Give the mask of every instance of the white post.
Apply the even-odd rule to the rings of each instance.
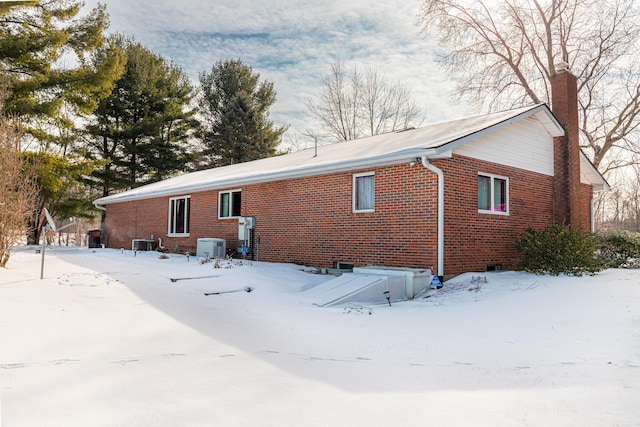
[[[41,270],[40,279],[43,279],[44,265],[45,254],[46,242],[46,238],[47,226],[42,227],[42,240],[41,261]]]

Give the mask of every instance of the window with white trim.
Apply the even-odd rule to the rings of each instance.
[[[373,212],[375,209],[375,180],[374,182],[375,175],[372,171],[367,173],[362,173],[353,175],[353,212]]]
[[[218,192],[219,199],[218,204],[218,218],[236,218],[241,216],[241,190],[230,190],[232,191]]]
[[[482,213],[505,214],[509,214],[508,197],[508,178],[491,174],[479,173],[478,176],[478,212]]]
[[[189,235],[190,196],[184,196],[180,197],[169,198],[168,227],[168,235],[176,236],[177,235]]]

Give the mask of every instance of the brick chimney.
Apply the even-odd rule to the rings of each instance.
[[[580,208],[580,163],[578,103],[577,96],[577,78],[569,72],[567,64],[557,65],[557,72],[551,76],[552,104],[552,112],[566,132],[564,136],[554,138],[554,186],[553,190],[554,202],[554,220],[556,224],[581,227]]]

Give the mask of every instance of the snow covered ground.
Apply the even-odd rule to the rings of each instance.
[[[46,251],[44,279],[40,280],[40,257],[31,246],[15,250],[7,269],[0,269],[0,423],[1,427],[39,426],[473,426],[640,426],[640,273],[636,270],[608,270],[595,277],[576,278],[539,276],[510,272],[465,274],[445,283],[444,288],[433,296],[389,305],[318,308],[301,292],[330,279],[296,265],[245,262],[232,268],[217,268],[177,254],[162,260],[157,253],[83,248],[51,248]],[[216,276],[172,282],[171,278]],[[240,291],[208,296],[205,292]]]

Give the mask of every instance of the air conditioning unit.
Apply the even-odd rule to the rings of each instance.
[[[146,239],[133,239],[132,242],[132,251],[150,251],[155,250],[156,246],[156,245],[155,241]]]
[[[224,258],[226,254],[226,240],[218,238],[197,238],[196,256],[200,257],[219,258]]]

